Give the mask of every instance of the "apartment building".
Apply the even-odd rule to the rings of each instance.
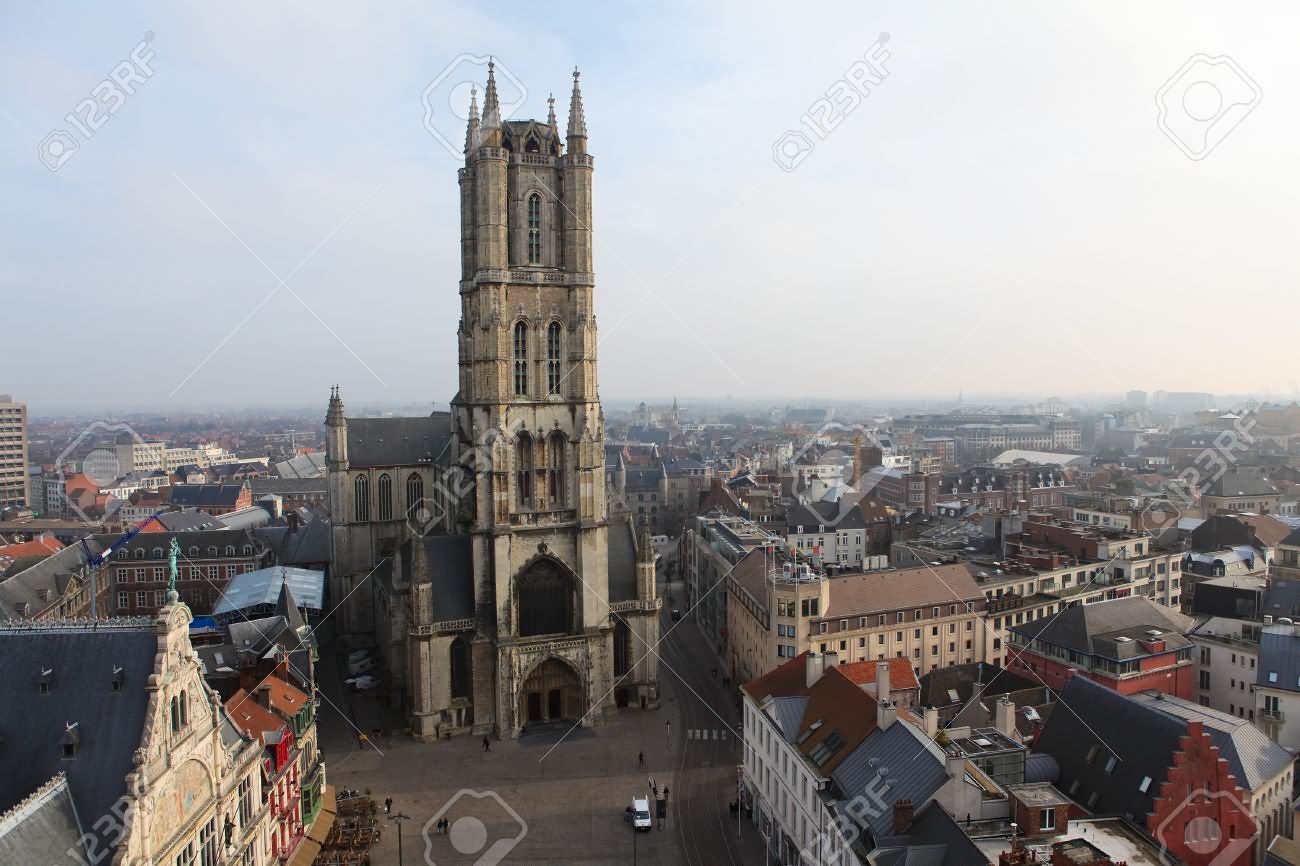
[[[1196,678],[1193,694],[1198,704],[1250,721],[1263,728],[1263,718],[1257,715],[1255,689],[1260,651],[1260,622],[1213,616],[1198,624],[1187,636],[1195,646]]]
[[[28,460],[28,418],[26,404],[14,400],[10,395],[0,394],[0,510],[10,507],[28,507],[32,500],[30,492]]]
[[[181,554],[177,587],[181,598],[193,611],[202,615],[210,614],[231,579],[240,574],[257,570],[270,564],[270,549],[245,530],[220,529],[179,532],[143,532],[118,549],[102,568],[99,579],[111,586],[112,609],[115,615],[152,615],[164,602],[168,579],[167,568],[170,543],[173,537],[179,542]],[[91,536],[105,549],[117,540],[117,536]]]
[[[727,609],[730,595],[726,585],[727,578],[733,568],[753,550],[770,556],[785,545],[781,538],[740,517],[726,515],[696,516],[689,521],[679,543],[679,555],[687,596],[678,606],[683,610],[693,610],[692,617],[721,658],[730,658]]]

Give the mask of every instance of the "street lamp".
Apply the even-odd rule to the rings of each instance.
[[[398,866],[402,866],[403,861],[402,850],[402,825],[406,820],[411,820],[410,816],[400,813],[389,815],[388,820],[396,824],[398,833],[398,853],[399,855]]]

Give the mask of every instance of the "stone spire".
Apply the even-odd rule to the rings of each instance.
[[[548,97],[548,124],[550,128],[558,134],[558,123],[555,111],[555,100],[552,92]]]
[[[488,77],[486,85],[481,128],[485,131],[499,128],[501,123],[500,109],[494,71],[494,62],[490,60],[488,66]]]
[[[579,83],[580,73],[576,66],[573,75],[574,82],[573,86],[567,132],[567,137],[572,138],[579,137],[586,138],[587,130]]]
[[[465,149],[467,155],[471,154],[478,147],[480,134],[479,136],[480,121],[476,87],[471,86],[471,98],[468,116]]]

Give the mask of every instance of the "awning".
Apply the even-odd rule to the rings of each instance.
[[[335,788],[329,784],[322,788],[321,801],[321,808],[316,818],[307,830],[306,837],[323,846],[335,821],[337,805]]]
[[[320,842],[308,837],[304,837],[300,840],[286,866],[311,866],[320,852],[322,847]]]

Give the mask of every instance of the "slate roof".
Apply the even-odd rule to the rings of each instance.
[[[1275,616],[1295,617],[1300,616],[1300,580],[1291,579],[1275,576],[1270,579],[1268,587],[1264,594],[1260,613]]]
[[[65,772],[78,815],[101,817],[126,789],[125,777],[133,768],[132,754],[141,742],[150,694],[145,688],[148,676],[154,671],[158,637],[150,626],[100,628],[88,627],[0,629],[0,657],[5,659],[6,676],[0,680],[0,733],[4,738],[4,748],[0,750],[0,813],[9,810],[60,772]],[[77,722],[80,739],[75,760],[64,760],[62,746],[66,723]],[[53,669],[49,693],[38,692],[42,669]],[[112,690],[113,667],[124,668],[124,680],[119,691]],[[87,824],[85,832],[98,832]]]
[[[168,487],[165,496],[171,505],[186,508],[204,508],[211,507],[234,508],[244,488],[243,483],[228,483],[226,484],[175,484]]]
[[[625,489],[631,491],[643,491],[658,490],[662,479],[666,477],[665,469],[661,466],[652,468],[630,468],[626,469]]]
[[[288,477],[253,479],[249,481],[252,493],[255,498],[260,495],[275,494],[289,497],[305,494],[316,494],[323,495],[327,493],[327,478],[323,477],[298,478]]]
[[[1261,631],[1260,638],[1256,685],[1276,689],[1300,693],[1300,638],[1295,635],[1293,626],[1282,624],[1266,626]],[[1270,674],[1276,674],[1276,681],[1270,681]]]
[[[917,811],[906,837],[885,838],[883,846],[871,853],[877,866],[989,866],[988,858],[943,808],[936,803],[930,802]]]
[[[473,566],[470,536],[454,535],[430,535],[416,542],[423,544],[425,557],[430,571],[432,610],[432,618],[434,622],[474,617]]]
[[[349,467],[355,469],[388,466],[405,466],[436,462],[450,443],[452,432],[451,414],[446,412],[436,412],[426,417],[398,418],[347,418],[347,443]]]
[[[175,537],[178,541],[182,555],[181,564],[185,565],[184,558],[210,558],[209,548],[216,547],[216,557],[224,557],[227,546],[235,547],[234,557],[245,557],[244,546],[251,545],[255,553],[262,548],[247,530],[222,529],[202,529],[174,532],[140,533],[127,542],[114,553],[113,562],[137,559],[137,551],[142,552],[138,559],[166,561],[171,538]],[[92,537],[106,549],[118,540],[118,535],[98,535]]]
[[[1253,792],[1268,783],[1292,762],[1292,758],[1286,750],[1272,741],[1258,728],[1244,719],[1179,698],[1154,692],[1145,692],[1132,697],[1135,701],[1146,706],[1152,711],[1184,722],[1200,721],[1241,785]]]
[[[831,773],[845,805],[856,796],[882,790],[887,785],[888,807],[898,800],[910,800],[918,807],[928,802],[948,780],[945,757],[941,749],[911,724],[898,720],[885,729],[874,729]],[[873,839],[879,840],[893,834],[893,819],[892,808],[867,810],[866,815]]]
[[[808,700],[807,696],[780,696],[774,698],[770,710],[786,740],[791,742],[798,736],[800,723],[806,710]]]
[[[330,562],[330,524],[326,520],[319,519],[301,523],[295,531],[290,531],[288,526],[261,527],[253,531],[254,536],[269,546],[276,562],[283,565],[312,565]]]
[[[608,531],[607,549],[608,567],[608,595],[611,602],[630,600],[637,598],[636,575],[636,552],[633,531],[630,523],[620,522],[610,524]]]
[[[839,501],[822,501],[808,504],[796,503],[787,510],[786,519],[787,530],[794,533],[801,525],[804,533],[814,534],[819,532],[818,526],[825,526],[828,532],[839,530],[864,529],[868,522],[890,519],[886,505],[873,498],[864,498],[859,501],[854,501],[856,494],[848,494]],[[842,503],[850,506],[841,517],[840,510]]]
[[[62,864],[71,862],[70,852],[80,852],[83,858],[91,860],[81,842],[82,831],[65,775],[60,773],[16,808],[0,816],[0,864]]]
[[[202,511],[191,511],[168,512],[161,515],[150,526],[145,528],[146,532],[159,526],[165,531],[174,532],[188,532],[202,530],[221,529],[225,526],[215,517]]]
[[[88,547],[92,555],[98,555],[104,547],[95,536],[87,538],[84,546],[80,543],[69,546],[58,552],[6,577],[0,584],[0,620],[33,616],[51,604],[62,595],[73,575],[81,573],[86,567],[85,551]],[[41,596],[46,590],[51,596],[47,599]],[[25,604],[28,613],[23,614]]]
[[[1158,713],[1083,676],[1073,676],[1059,695],[1061,706],[1055,708],[1034,746],[1034,752],[1050,754],[1061,768],[1057,788],[1096,815],[1121,815],[1141,823],[1153,808],[1153,797],[1158,794],[1186,726],[1182,720]],[[1104,769],[1111,753],[1119,759],[1110,775]],[[1144,793],[1138,789],[1144,777],[1152,779]],[[1095,793],[1098,799],[1089,803]]]
[[[1275,496],[1279,494],[1274,486],[1256,470],[1239,468],[1233,468],[1213,481],[1202,495],[1206,496],[1227,497],[1250,496]]]
[[[1081,653],[1119,660],[1148,655],[1148,651],[1141,647],[1140,640],[1146,640],[1148,629],[1156,629],[1162,632],[1159,639],[1165,642],[1167,652],[1192,644],[1183,634],[1191,625],[1185,618],[1139,595],[1087,604],[1080,604],[1069,607],[1054,617],[1013,626],[1008,630],[1023,637],[1026,641],[1040,640]],[[1116,640],[1120,636],[1132,638],[1128,641]]]

